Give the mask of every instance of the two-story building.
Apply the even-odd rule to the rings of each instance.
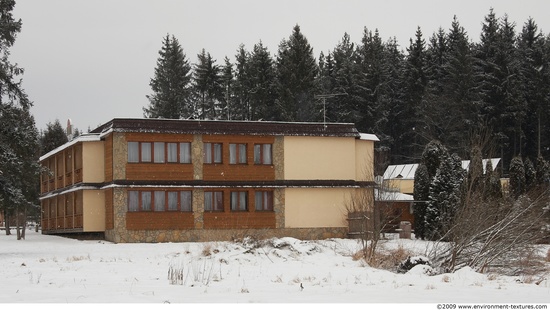
[[[303,239],[318,239],[347,236],[346,201],[355,190],[374,189],[373,155],[376,136],[359,133],[353,124],[178,120],[157,119],[113,119],[87,134],[81,136],[41,157],[39,162],[50,171],[41,175],[42,232],[46,234],[88,233],[103,233],[106,240],[117,242],[159,242],[228,240],[249,235],[265,238],[275,236],[290,236]]]

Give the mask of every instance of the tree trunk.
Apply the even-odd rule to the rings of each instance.
[[[26,233],[27,215],[27,207],[25,207],[22,214],[21,214],[23,218],[23,227],[21,237],[24,241]]]
[[[18,208],[17,207],[15,214],[16,224],[17,240],[21,240],[21,236],[20,225]]]
[[[10,220],[7,210],[4,210],[4,217],[5,223],[6,235],[11,235]]]

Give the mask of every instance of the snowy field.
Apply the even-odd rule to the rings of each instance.
[[[429,276],[423,273],[420,265],[405,275],[369,267],[359,260],[353,260],[352,256],[360,247],[357,241],[341,239],[318,241],[302,241],[290,238],[273,239],[259,247],[233,242],[140,244],[115,244],[103,241],[81,241],[27,231],[27,240],[17,241],[15,235],[6,236],[3,230],[0,234],[0,302],[5,303],[274,303],[513,303],[549,304],[550,300],[550,279],[543,280],[538,285],[521,277],[510,277],[476,273],[468,269],[462,269],[452,274]],[[423,241],[393,239],[384,244],[385,248],[401,246],[422,255],[428,245]],[[548,245],[540,249],[546,254]]]

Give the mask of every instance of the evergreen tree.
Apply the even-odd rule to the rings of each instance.
[[[381,114],[382,108],[378,99],[379,94],[378,89],[382,83],[383,75],[383,45],[377,29],[374,33],[365,28],[361,42],[357,49],[358,57],[358,63],[360,67],[360,72],[356,83],[360,86],[360,91],[358,95],[360,99],[358,108],[361,114],[360,119],[356,124],[358,130],[368,132],[375,132],[375,128],[376,116]]]
[[[498,200],[502,197],[502,187],[499,176],[497,171],[493,169],[492,162],[491,160],[488,160],[486,164],[485,170],[484,181],[485,185],[484,186],[484,194],[483,198],[487,201],[494,206],[498,204]]]
[[[240,45],[236,55],[235,56],[236,60],[235,79],[235,85],[234,92],[235,90],[236,112],[236,119],[246,120],[250,120],[250,94],[252,85],[251,82],[249,64],[250,54],[245,50],[244,45]]]
[[[223,116],[223,108],[220,103],[223,101],[224,91],[220,66],[216,65],[214,59],[203,49],[200,54],[197,55],[198,59],[198,62],[195,66],[193,81],[193,85],[197,101],[196,114],[199,119],[218,119]]]
[[[542,156],[538,156],[540,157],[537,157],[536,168],[536,184],[541,187],[546,188],[550,185],[550,165]]]
[[[41,156],[56,148],[68,142],[68,138],[58,119],[57,119],[52,123],[48,123],[46,130],[42,134],[40,138],[40,142]]]
[[[525,191],[527,192],[533,189],[536,185],[536,172],[535,167],[531,160],[527,157],[524,161],[525,177]]]
[[[254,120],[275,120],[275,92],[274,88],[275,72],[273,60],[267,48],[260,42],[254,45],[253,51],[251,55],[249,64],[251,89],[250,92],[250,102],[249,119]]]
[[[520,75],[522,88],[521,92],[525,107],[529,112],[525,113],[526,117],[525,121],[522,126],[524,133],[524,145],[520,145],[522,155],[535,158],[540,154],[541,147],[539,140],[541,142],[544,123],[543,120],[548,118],[548,112],[549,106],[547,97],[550,86],[546,83],[544,73],[546,72],[544,67],[549,65],[545,63],[544,50],[544,36],[539,32],[538,27],[534,20],[531,17],[525,24],[519,37],[518,44],[520,67]]]
[[[482,185],[484,177],[483,168],[484,170],[481,151],[481,149],[478,145],[471,148],[470,157],[470,161],[468,169],[468,185],[469,190],[474,191],[483,191],[484,189]]]
[[[38,132],[33,118],[29,111],[32,104],[21,85],[21,79],[17,80],[24,71],[9,61],[10,49],[13,45],[17,35],[21,30],[22,22],[13,18],[12,11],[16,2],[12,0],[0,0],[0,125],[0,175],[0,209],[8,220],[10,215],[26,215],[29,210],[36,210],[38,198],[37,185],[39,170],[37,160],[39,148],[38,139]],[[18,239],[24,238],[24,231],[20,231],[18,226]],[[25,225],[27,219],[23,219],[22,224]],[[10,230],[6,228],[6,234],[10,234]]]
[[[432,240],[437,240],[443,238],[448,230],[450,229],[457,212],[461,207],[462,203],[462,188],[464,177],[464,172],[461,166],[461,160],[456,154],[442,157],[441,163],[430,185],[429,192],[429,197],[426,210],[425,221],[425,235]]]
[[[388,154],[387,160],[390,160],[391,150],[399,146],[398,137],[403,136],[396,125],[404,117],[403,113],[404,107],[404,93],[403,70],[404,56],[398,46],[397,42],[394,37],[384,44],[382,72],[382,82],[378,91],[380,93],[378,98],[375,128],[374,134],[383,133],[379,135],[385,137],[385,141],[376,147],[379,154]]]
[[[520,196],[525,193],[526,189],[525,169],[523,161],[520,156],[515,156],[512,160],[510,164],[510,175],[509,180],[510,192],[513,198],[516,199]]]
[[[321,114],[316,107],[314,97],[316,89],[316,79],[318,71],[318,67],[315,59],[313,55],[313,50],[306,38],[300,31],[300,27],[296,24],[291,35],[288,40],[284,40],[280,43],[277,57],[276,68],[276,75],[275,84],[277,95],[276,105],[277,109],[276,119],[286,121],[317,121],[321,119]]]
[[[414,229],[416,238],[424,240],[426,238],[425,229],[425,219],[426,213],[427,203],[429,196],[430,179],[427,168],[423,163],[420,163],[417,168],[415,172],[414,179],[414,188],[413,192],[414,204]]]
[[[333,122],[350,122],[357,123],[361,118],[360,107],[363,97],[361,87],[359,84],[360,70],[355,44],[351,40],[349,35],[346,32],[343,37],[331,54],[329,54],[327,64],[327,70],[329,78],[330,86],[329,90],[324,93],[329,94],[346,94],[327,99],[326,112],[327,120]]]
[[[190,73],[191,67],[176,37],[167,35],[164,39],[162,48],[159,52],[159,56],[155,70],[155,76],[151,79],[150,84],[153,94],[147,96],[149,102],[149,106],[143,109],[145,118],[169,118],[173,119],[186,118],[190,118],[194,116],[190,101]]]
[[[469,143],[465,139],[466,135],[463,134],[469,130],[479,128],[481,122],[478,118],[479,113],[479,109],[477,101],[474,76],[474,61],[469,40],[465,30],[459,23],[455,15],[452,25],[447,37],[448,51],[445,58],[444,71],[444,93],[448,99],[445,114],[450,112],[458,116],[454,123],[450,123],[445,133],[442,137],[443,141],[452,151],[456,151],[465,156],[469,151],[463,147]]]
[[[443,29],[439,28],[438,32],[434,33],[430,38],[428,47],[426,51],[426,77],[427,81],[426,88],[426,92],[422,103],[420,116],[417,120],[421,123],[415,129],[418,135],[429,141],[434,140],[443,140],[447,131],[447,127],[459,122],[457,113],[451,112],[450,114],[447,95],[444,91],[444,77],[445,79],[444,67],[448,51],[447,42],[447,37]]]
[[[222,70],[222,80],[224,93],[223,96],[223,104],[225,107],[223,111],[226,115],[221,117],[229,120],[234,119],[241,119],[239,111],[235,103],[233,91],[234,85],[233,66],[227,56],[224,60],[225,64]]]
[[[404,60],[403,89],[403,106],[401,110],[400,117],[396,119],[394,125],[396,129],[395,138],[396,142],[392,150],[392,161],[396,163],[419,162],[422,151],[421,144],[423,145],[419,132],[421,131],[421,124],[420,120],[422,116],[422,104],[425,99],[427,86],[426,65],[426,50],[425,41],[422,37],[422,33],[420,27],[416,30],[415,40],[410,39],[410,44],[407,50],[408,54]]]

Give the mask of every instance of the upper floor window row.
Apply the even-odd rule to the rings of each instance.
[[[128,142],[128,163],[191,163],[191,142],[181,142],[177,143],[173,142]],[[205,164],[221,164],[223,161],[223,143],[215,143],[205,142],[203,145],[203,160]],[[248,145],[243,143],[229,143],[229,164],[248,164]],[[272,144],[253,144],[254,164],[261,165],[272,165]]]
[[[191,142],[182,142],[178,143],[172,142],[168,143],[162,142],[128,142],[128,163],[152,163],[150,162],[158,163],[191,163]]]

